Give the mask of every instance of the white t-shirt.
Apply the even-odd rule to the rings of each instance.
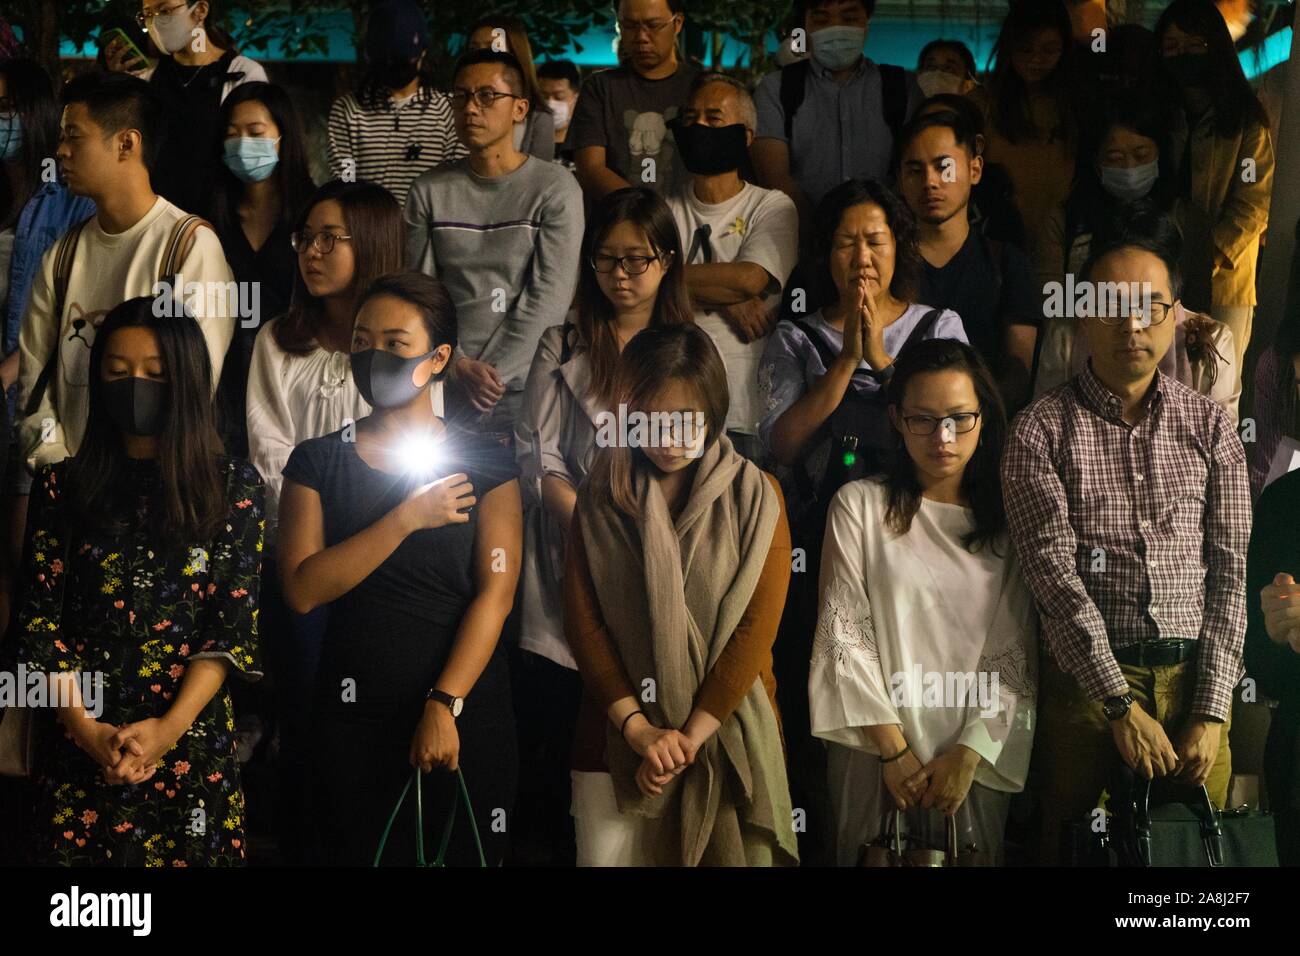
[[[55,319],[53,285],[57,243],[46,252],[32,286],[31,295],[19,334],[21,410],[55,347],[59,349],[57,363],[36,413],[21,420],[18,437],[29,467],[35,469],[77,453],[88,416],[89,357],[97,329],[109,311],[129,298],[152,295],[165,248],[175,224],[188,214],[159,196],[150,210],[133,226],[117,235],[104,232],[97,217],[90,220],[79,237],[61,316]],[[204,291],[201,305],[193,294],[186,296],[207,341],[214,391],[235,326],[224,290],[233,287],[233,277],[215,232],[201,226],[178,270],[186,286],[197,282]],[[53,421],[49,431],[41,424],[47,418]]]
[[[667,200],[677,226],[687,264],[749,262],[762,266],[775,281],[763,299],[770,309],[778,304],[780,290],[797,262],[798,220],[794,204],[784,193],[746,183],[737,196],[716,205],[700,202],[689,181],[682,190]],[[745,434],[756,434],[762,411],[758,390],[758,371],[766,337],[747,343],[742,342],[730,324],[717,311],[697,312],[696,323],[709,333],[725,363],[731,395],[726,428]],[[704,259],[703,238],[698,245],[693,241],[698,228],[709,225],[708,243],[711,248],[711,260]]]

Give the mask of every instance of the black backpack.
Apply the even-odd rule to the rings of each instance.
[[[906,120],[908,98],[906,72],[902,67],[886,64],[876,64],[881,74],[884,119],[896,141]],[[779,98],[784,116],[784,132],[787,143],[791,140],[794,116],[805,98],[807,80],[810,68],[810,60],[805,59],[784,67],[780,74]]]
[[[833,413],[814,437],[813,448],[830,438],[830,457],[820,479],[815,479],[798,463],[793,469],[795,483],[801,497],[800,506],[822,514],[837,490],[846,483],[884,470],[892,460],[896,446],[893,429],[889,421],[883,388],[873,393],[861,393],[850,386]],[[804,319],[793,319],[794,323],[818,352],[824,367],[829,369],[837,356],[837,351]],[[912,330],[898,353],[927,336],[940,316],[940,309],[931,309]],[[879,379],[879,372],[860,368],[853,373],[853,380]]]

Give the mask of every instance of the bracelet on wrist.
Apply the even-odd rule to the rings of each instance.
[[[639,715],[645,717],[644,711],[637,709],[630,713],[624,718],[620,727],[620,735],[626,742],[625,730],[628,723],[634,716]]]
[[[905,744],[904,748],[894,755],[890,757],[881,757],[880,760],[881,764],[894,762],[901,758],[905,755],[910,752],[910,745]]]

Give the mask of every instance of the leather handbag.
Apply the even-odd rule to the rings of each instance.
[[[1139,781],[1121,815],[1122,839],[1116,847],[1122,864],[1140,867],[1278,867],[1274,821],[1271,814],[1258,812],[1245,807],[1223,812],[1215,808],[1205,787],[1168,786],[1166,799],[1153,806],[1151,802],[1152,782]]]
[[[905,849],[906,841],[901,832],[902,811],[895,809],[886,812],[879,836],[861,848],[858,865],[864,867],[964,867],[993,865],[992,855],[972,844],[963,849],[958,848],[955,816],[945,816],[946,839],[944,849],[937,849],[927,845]]]
[[[422,797],[422,775],[419,768],[415,768],[397,801],[382,835],[375,856],[373,866],[379,866],[393,825],[408,793],[415,783],[416,817],[416,867],[446,867],[445,857],[455,822],[459,803],[463,801],[469,818],[469,822],[477,851],[480,867],[487,867],[487,864],[463,772],[457,769],[457,799],[453,802],[445,824],[438,853],[431,862],[425,857]]]

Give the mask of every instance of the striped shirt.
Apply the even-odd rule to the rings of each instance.
[[[387,100],[381,109],[365,109],[351,92],[335,100],[330,111],[328,123],[328,151],[331,174],[335,177],[374,182],[387,188],[401,204],[405,204],[410,185],[422,172],[441,163],[459,158],[467,154],[455,131],[452,112],[446,94],[430,90],[430,97],[419,93],[403,101]],[[354,161],[354,168],[345,167],[346,160]]]
[[[1235,685],[1243,674],[1246,554],[1251,525],[1251,503],[1243,447],[1226,412],[1217,404],[1157,370],[1142,419],[1134,426],[1123,421],[1121,401],[1088,369],[1035,401],[1014,421],[1002,466],[1003,490],[1010,530],[1027,582],[1039,605],[1047,649],[1094,700],[1128,693],[1128,685],[1112,651],[1141,642],[1165,639],[1198,639],[1197,677],[1190,712],[1226,720]]]

